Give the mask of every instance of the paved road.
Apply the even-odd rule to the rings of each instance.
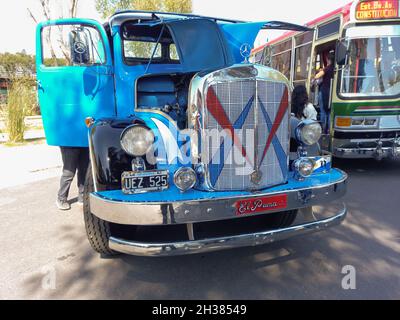
[[[81,208],[73,203],[73,210],[67,213],[60,213],[54,209],[54,195],[59,179],[44,176],[42,181],[4,188],[0,192],[0,209],[2,221],[0,228],[1,253],[0,258],[0,298],[96,299],[198,299],[309,299],[400,298],[400,162],[390,161],[379,162],[371,161],[342,161],[337,164],[350,173],[349,192],[345,199],[350,211],[349,217],[343,225],[323,233],[291,239],[271,245],[201,255],[164,258],[148,258],[123,256],[113,259],[103,259],[92,251],[86,239],[82,218]],[[342,268],[347,265],[355,266],[357,273],[357,289],[348,291],[341,289]],[[76,187],[72,195],[76,195]]]

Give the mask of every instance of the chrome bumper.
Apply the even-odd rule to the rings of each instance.
[[[295,236],[308,234],[323,230],[340,224],[345,218],[347,214],[347,210],[345,206],[343,209],[334,216],[327,219],[316,221],[281,229],[271,230],[263,232],[233,236],[207,239],[205,240],[196,240],[180,242],[162,243],[156,243],[152,244],[126,241],[122,239],[111,237],[109,241],[109,247],[113,250],[122,253],[140,256],[165,256],[182,255],[209,252],[228,249],[266,244],[286,239]]]
[[[165,203],[149,202],[143,203],[118,201],[107,198],[97,193],[90,194],[90,208],[92,213],[101,219],[110,222],[123,225],[141,225],[148,226],[163,225],[184,224],[242,218],[236,215],[236,209],[235,205],[238,200],[257,198],[265,196],[270,196],[287,195],[287,207],[283,210],[270,210],[265,213],[294,210],[323,204],[342,198],[346,192],[347,185],[346,184],[347,176],[343,171],[341,179],[330,184],[326,184],[311,188],[297,189],[290,189],[278,192],[262,193],[256,193],[239,197],[219,198]],[[154,198],[157,199],[157,194],[154,192]]]
[[[373,158],[374,159],[381,160],[387,158],[400,158],[400,140],[389,140],[375,141],[377,140],[356,142],[347,141],[335,140],[333,153],[335,157],[339,158],[350,159],[358,159],[362,158],[369,159]]]

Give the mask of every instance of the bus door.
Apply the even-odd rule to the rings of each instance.
[[[335,52],[336,46],[337,41],[332,41],[320,45],[315,48],[314,60],[314,64],[312,78],[319,72],[323,69],[328,65],[329,55]],[[321,120],[321,109],[324,101],[331,106],[332,104],[333,85],[333,81],[334,77],[331,78],[330,83],[329,96],[325,98],[321,89],[322,83],[322,79],[312,84],[311,89],[311,95],[310,99],[318,112],[320,122]],[[331,132],[331,128],[330,124],[327,124],[329,129],[327,134],[323,134],[321,141],[321,146],[323,150],[330,150]],[[330,108],[331,114],[330,120],[332,121],[332,108]]]

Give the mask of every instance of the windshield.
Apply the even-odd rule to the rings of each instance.
[[[384,96],[386,97],[400,95],[400,35],[395,36],[391,36],[349,39],[348,44],[349,52],[346,65],[342,71],[340,93],[346,97],[353,97],[368,96],[373,97]]]
[[[168,28],[163,28],[161,23],[154,26],[142,25],[132,22],[127,22],[122,26],[123,38],[123,52],[126,64],[148,64],[151,59],[151,63],[161,63],[172,64],[179,63],[179,59],[178,52]]]

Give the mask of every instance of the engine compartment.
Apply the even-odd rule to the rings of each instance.
[[[189,74],[157,75],[146,76],[138,79],[136,87],[137,109],[148,110],[157,110],[166,114],[176,121],[179,129],[182,130],[188,127],[187,119],[188,97],[190,83],[195,73],[187,73]]]

